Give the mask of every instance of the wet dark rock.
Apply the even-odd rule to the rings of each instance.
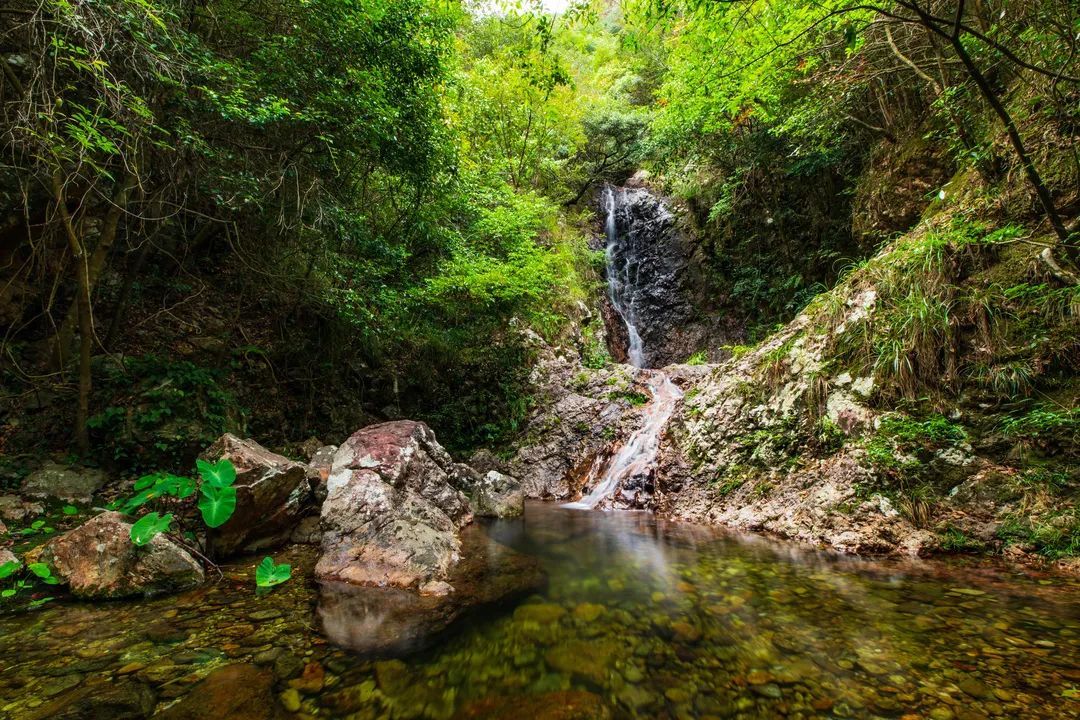
[[[642,338],[644,367],[660,367],[682,361],[707,345],[713,324],[700,309],[705,305],[703,276],[695,259],[694,244],[662,199],[643,187],[613,189],[610,199],[614,201],[615,243],[609,243],[607,272],[609,287],[621,288],[626,297],[619,305],[630,310],[632,317],[626,319],[616,310],[603,313],[608,334],[614,341],[611,354],[620,362],[628,360],[625,321],[630,321]]]
[[[323,582],[317,616],[324,632],[335,644],[367,654],[386,656],[405,654],[428,645],[435,637],[465,613],[525,596],[544,588],[546,580],[538,561],[502,546],[489,539],[479,527],[468,527],[462,533],[462,560],[451,569],[448,580],[454,591],[443,594],[425,594],[396,587],[361,586],[337,582]]]
[[[107,477],[104,472],[97,469],[66,465],[49,462],[28,476],[24,482],[22,490],[23,494],[33,497],[49,497],[76,502],[90,502],[94,494],[105,484]]]
[[[306,466],[271,452],[252,440],[239,438],[231,434],[225,434],[202,454],[202,458],[212,462],[222,459],[229,459],[236,468],[237,476],[234,486],[237,490],[236,510],[225,524],[211,532],[211,542],[215,553],[220,556],[274,547],[288,540],[294,527],[309,509],[311,493]]]
[[[612,717],[611,710],[600,696],[582,691],[560,691],[544,694],[484,699],[470,703],[453,716],[455,720],[605,720]]]
[[[106,512],[93,518],[82,525],[50,541],[27,560],[47,563],[78,598],[114,598],[175,592],[199,585],[205,580],[202,566],[190,553],[162,534],[155,536],[145,547],[135,547],[130,538],[130,521],[118,512]]]
[[[267,671],[248,664],[233,664],[219,668],[191,688],[177,703],[153,716],[159,720],[277,720],[285,716],[272,692],[273,676]]]
[[[397,421],[365,427],[350,437],[336,452],[328,484],[328,496],[322,507],[322,552],[314,573],[320,581],[337,581],[382,588],[401,588],[413,593],[430,583],[445,581],[459,557],[458,529],[472,519],[467,497],[450,482],[458,471],[448,453],[438,444],[432,431],[423,422]]]
[[[134,720],[148,717],[155,706],[155,693],[144,684],[131,680],[85,682],[37,708],[26,716],[26,720]]]

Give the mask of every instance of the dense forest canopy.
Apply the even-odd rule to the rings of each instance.
[[[75,438],[79,452],[134,466],[187,462],[195,449],[227,427],[246,426],[281,443],[348,431],[364,419],[409,414],[430,420],[456,449],[502,443],[519,430],[530,403],[526,381],[534,340],[568,341],[596,295],[603,263],[593,244],[595,193],[604,182],[620,183],[641,167],[688,207],[703,240],[711,310],[739,319],[728,341],[758,340],[895,234],[907,229],[957,169],[968,168],[1057,241],[1051,262],[1067,275],[1077,259],[1073,217],[1080,163],[1073,138],[1080,113],[1077,8],[1069,2],[930,1],[625,0],[573,3],[555,13],[541,4],[502,6],[422,0],[189,1],[185,0],[15,0],[0,11],[0,151],[0,234],[3,385],[8,409],[35,407],[73,415],[70,423],[8,424],[3,433],[15,447],[32,439],[58,448]],[[862,174],[880,148],[924,163],[941,182],[914,191],[916,210],[880,196]],[[603,342],[589,329],[576,339],[585,357],[604,362]],[[891,205],[871,222],[852,208],[875,199]]]

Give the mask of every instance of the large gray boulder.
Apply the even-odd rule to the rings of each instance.
[[[462,471],[439,444],[430,428],[423,423],[404,420],[364,427],[349,438],[335,453],[327,484],[327,497],[322,506],[322,553],[314,573],[320,581],[340,581],[357,585],[441,592],[461,549],[457,530],[472,520],[468,497],[455,485]]]
[[[514,478],[492,469],[477,483],[472,492],[474,514],[479,517],[504,518],[520,517],[524,512],[524,493],[520,482]]]
[[[237,490],[237,500],[235,512],[225,524],[211,532],[212,549],[218,557],[275,547],[287,541],[296,525],[309,509],[311,493],[307,466],[274,453],[250,439],[241,439],[231,434],[224,434],[202,454],[202,458],[212,462],[222,459],[229,459],[236,468],[237,475],[234,486]]]
[[[107,476],[100,470],[48,462],[27,477],[22,488],[22,494],[33,497],[49,497],[76,502],[90,502],[93,496],[106,482]]]
[[[40,549],[27,556],[28,562],[44,562],[52,568],[56,576],[69,587],[74,596],[89,599],[147,596],[184,590],[201,584],[205,578],[202,566],[190,553],[162,534],[157,535],[144,547],[135,547],[130,538],[131,520],[117,512],[104,512],[80,526],[50,541]]]

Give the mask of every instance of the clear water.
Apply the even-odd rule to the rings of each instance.
[[[530,504],[524,520],[494,523],[488,530],[495,539],[541,558],[551,578],[546,593],[473,617],[423,655],[392,661],[369,661],[330,646],[312,627],[316,591],[308,577],[315,551],[301,548],[278,554],[299,568],[294,580],[261,599],[252,592],[253,560],[228,567],[222,582],[182,595],[136,603],[62,603],[34,613],[0,618],[0,718],[56,717],[67,702],[88,702],[79,691],[122,680],[151,690],[159,709],[188,693],[196,680],[226,662],[255,662],[298,707],[297,718],[511,718],[518,720],[609,718],[1067,718],[1080,717],[1080,583],[1074,578],[1024,574],[987,563],[931,562],[919,566],[836,557],[758,538],[733,536],[696,526],[666,522],[643,513],[593,513]]]

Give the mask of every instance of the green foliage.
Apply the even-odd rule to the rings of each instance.
[[[103,364],[98,394],[115,403],[88,419],[88,425],[110,450],[110,459],[136,471],[165,464],[173,468],[184,467],[204,447],[226,431],[239,429],[241,413],[232,395],[224,387],[225,371],[197,365],[189,361],[173,361],[150,355]]]
[[[141,547],[152,541],[158,534],[168,531],[173,521],[173,514],[160,515],[156,512],[149,512],[131,525],[129,532],[131,541],[137,546]]]
[[[1013,514],[1002,523],[997,533],[999,538],[1007,543],[1028,546],[1039,554],[1051,559],[1066,557],[1074,557],[1080,555],[1080,510],[1074,507],[1069,509],[1057,511],[1038,517],[1026,516],[1022,514]]]
[[[291,577],[291,564],[275,564],[272,557],[266,556],[256,568],[256,584],[258,588],[270,588],[288,581]]]
[[[956,446],[966,440],[967,434],[961,426],[940,415],[933,415],[922,421],[899,413],[892,413],[882,417],[876,432],[865,442],[865,450],[871,463],[890,480],[898,484],[901,489],[910,488],[920,475],[925,466],[937,451]]]
[[[951,525],[939,534],[939,539],[942,549],[949,552],[964,553],[974,553],[979,552],[985,549],[985,543],[967,535],[959,529]]]
[[[227,522],[236,509],[237,491],[232,485],[236,478],[235,467],[226,459],[222,459],[215,463],[210,463],[200,459],[196,464],[202,480],[198,505],[204,523],[210,528],[217,528]]]
[[[49,586],[59,585],[60,581],[53,573],[51,568],[47,564],[41,563],[30,563],[24,566],[19,560],[13,560],[0,565],[0,581],[8,581],[7,586],[0,590],[0,600],[9,601],[14,598],[23,590],[31,590],[39,583]],[[35,609],[52,600],[52,597],[39,597],[30,600],[27,604],[28,609]]]
[[[687,365],[696,366],[706,365],[708,361],[708,356],[707,352],[703,350],[699,350],[690,355],[685,362]]]
[[[235,511],[237,495],[234,485],[236,477],[235,466],[226,458],[213,463],[200,459],[196,463],[201,482],[197,483],[192,478],[163,473],[155,473],[141,477],[134,485],[135,495],[115,501],[109,506],[128,514],[148,504],[169,500],[173,507],[193,496],[197,486],[200,492],[197,508],[205,525],[209,528],[217,528],[226,523]],[[135,546],[144,546],[160,533],[169,531],[174,521],[181,519],[170,512],[163,514],[157,511],[151,511],[144,514],[132,524],[129,534]]]

